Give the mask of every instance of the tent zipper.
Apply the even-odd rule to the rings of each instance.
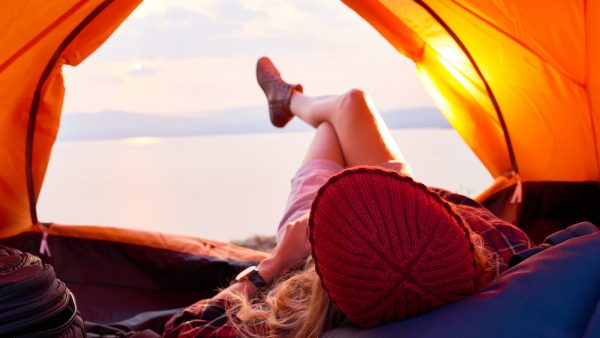
[[[44,224],[39,223],[39,226],[42,231],[42,236],[40,244],[39,251],[40,255],[47,255],[48,257],[52,257],[48,244],[48,239],[47,241],[48,235],[48,230],[51,225],[50,223]]]
[[[520,175],[514,172],[511,173],[513,177],[516,177],[517,181],[517,183],[515,187],[515,189],[511,198],[510,203],[514,204],[518,204],[522,203],[522,181]]]

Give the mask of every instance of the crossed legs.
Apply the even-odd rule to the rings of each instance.
[[[285,212],[278,229],[278,239],[283,238],[285,231],[296,223],[306,222],[312,201],[321,185],[330,177],[343,168],[364,165],[378,165],[410,175],[410,169],[390,132],[367,94],[360,90],[352,89],[341,95],[314,97],[303,94],[303,87],[285,82],[277,69],[270,59],[263,57],[257,61],[257,81],[264,92],[268,102],[271,121],[276,127],[283,127],[295,116],[299,118],[316,129],[315,136],[305,156],[303,164],[292,181],[292,187]],[[313,160],[327,160],[325,163]]]
[[[290,109],[293,114],[316,129],[316,133],[304,159],[304,163],[314,159],[325,159],[333,161],[344,167],[350,167],[360,165],[373,165],[384,162],[392,161],[405,163],[405,159],[387,127],[367,94],[360,90],[353,89],[341,95],[321,97],[311,97],[296,91],[292,93]],[[405,171],[409,173],[408,165],[404,165]]]

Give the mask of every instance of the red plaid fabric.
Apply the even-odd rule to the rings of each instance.
[[[163,337],[167,338],[176,337],[196,337],[221,338],[238,337],[237,331],[232,326],[226,314],[225,301],[222,299],[216,299],[213,298],[201,300],[188,307],[183,311],[177,314],[170,319],[165,326]]]
[[[452,204],[465,220],[472,230],[481,235],[486,246],[495,257],[496,276],[507,269],[509,259],[515,253],[532,247],[532,243],[524,232],[511,224],[498,218],[480,204],[470,198],[441,189],[431,188]],[[234,338],[240,336],[229,321],[226,312],[226,305],[223,299],[206,299],[198,302],[171,318],[165,327],[164,337],[197,337],[220,338]],[[262,332],[267,332],[266,328],[258,328]]]
[[[477,202],[465,196],[437,188],[430,188],[439,194],[446,200],[455,206],[455,210],[460,214],[473,231],[482,236],[486,248],[491,252],[495,259],[495,275],[502,273],[508,268],[508,263],[512,255],[518,252],[531,248],[533,244],[528,237],[522,230],[511,224],[497,217],[489,210]]]

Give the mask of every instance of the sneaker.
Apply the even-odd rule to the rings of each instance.
[[[279,128],[284,127],[293,117],[290,107],[291,98],[294,91],[303,92],[303,87],[299,84],[292,85],[283,81],[279,72],[270,59],[266,57],[261,57],[257,62],[256,74],[258,83],[264,92],[268,100],[270,119],[273,125]]]

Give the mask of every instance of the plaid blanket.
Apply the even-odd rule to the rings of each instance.
[[[518,252],[532,247],[532,243],[524,232],[513,225],[498,218],[487,209],[475,201],[467,197],[441,189],[431,188],[446,200],[450,202],[465,220],[472,230],[481,235],[486,246],[494,256],[495,276],[506,270],[511,256]],[[238,333],[230,322],[226,314],[226,305],[224,299],[205,299],[199,301],[172,317],[165,327],[164,337],[191,337],[230,338],[238,337]],[[258,328],[259,331],[267,332],[266,328]]]

